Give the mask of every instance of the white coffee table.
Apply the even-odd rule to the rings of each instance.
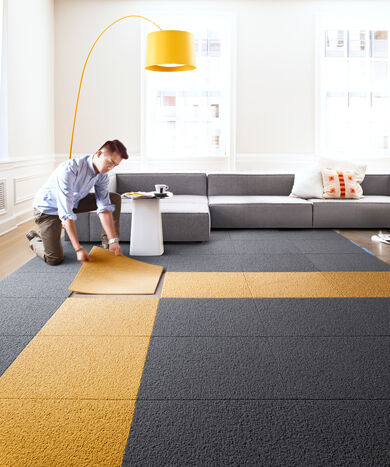
[[[155,197],[151,198],[132,198],[132,215],[130,241],[130,255],[137,256],[153,256],[162,255],[164,252],[162,224],[160,205],[160,198]],[[167,197],[172,197],[173,194],[169,192]]]

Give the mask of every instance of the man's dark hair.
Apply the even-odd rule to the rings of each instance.
[[[115,152],[119,154],[120,155],[122,159],[128,159],[127,149],[126,148],[119,140],[115,139],[116,140],[110,140],[105,142],[99,149],[99,150],[106,149],[111,153]]]

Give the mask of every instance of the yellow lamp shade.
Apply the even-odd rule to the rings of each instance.
[[[196,68],[195,63],[195,51],[193,34],[185,31],[171,30],[159,30],[148,34],[147,39],[145,69],[153,71],[158,71],[167,72],[192,70]]]

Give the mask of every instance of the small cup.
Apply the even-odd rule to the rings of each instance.
[[[161,194],[166,192],[169,188],[170,187],[164,184],[156,184],[155,186],[156,192],[160,193]]]

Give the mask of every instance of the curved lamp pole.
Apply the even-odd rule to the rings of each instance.
[[[195,69],[195,53],[194,42],[192,33],[176,30],[163,30],[155,23],[151,20],[145,17],[137,15],[128,15],[115,21],[105,28],[92,45],[84,64],[80,80],[77,96],[73,122],[72,132],[69,155],[69,160],[72,156],[73,140],[80,93],[83,78],[86,66],[93,49],[100,38],[111,26],[124,19],[134,17],[145,19],[155,25],[159,30],[148,34],[147,39],[145,69],[153,71],[167,72],[184,71]]]

